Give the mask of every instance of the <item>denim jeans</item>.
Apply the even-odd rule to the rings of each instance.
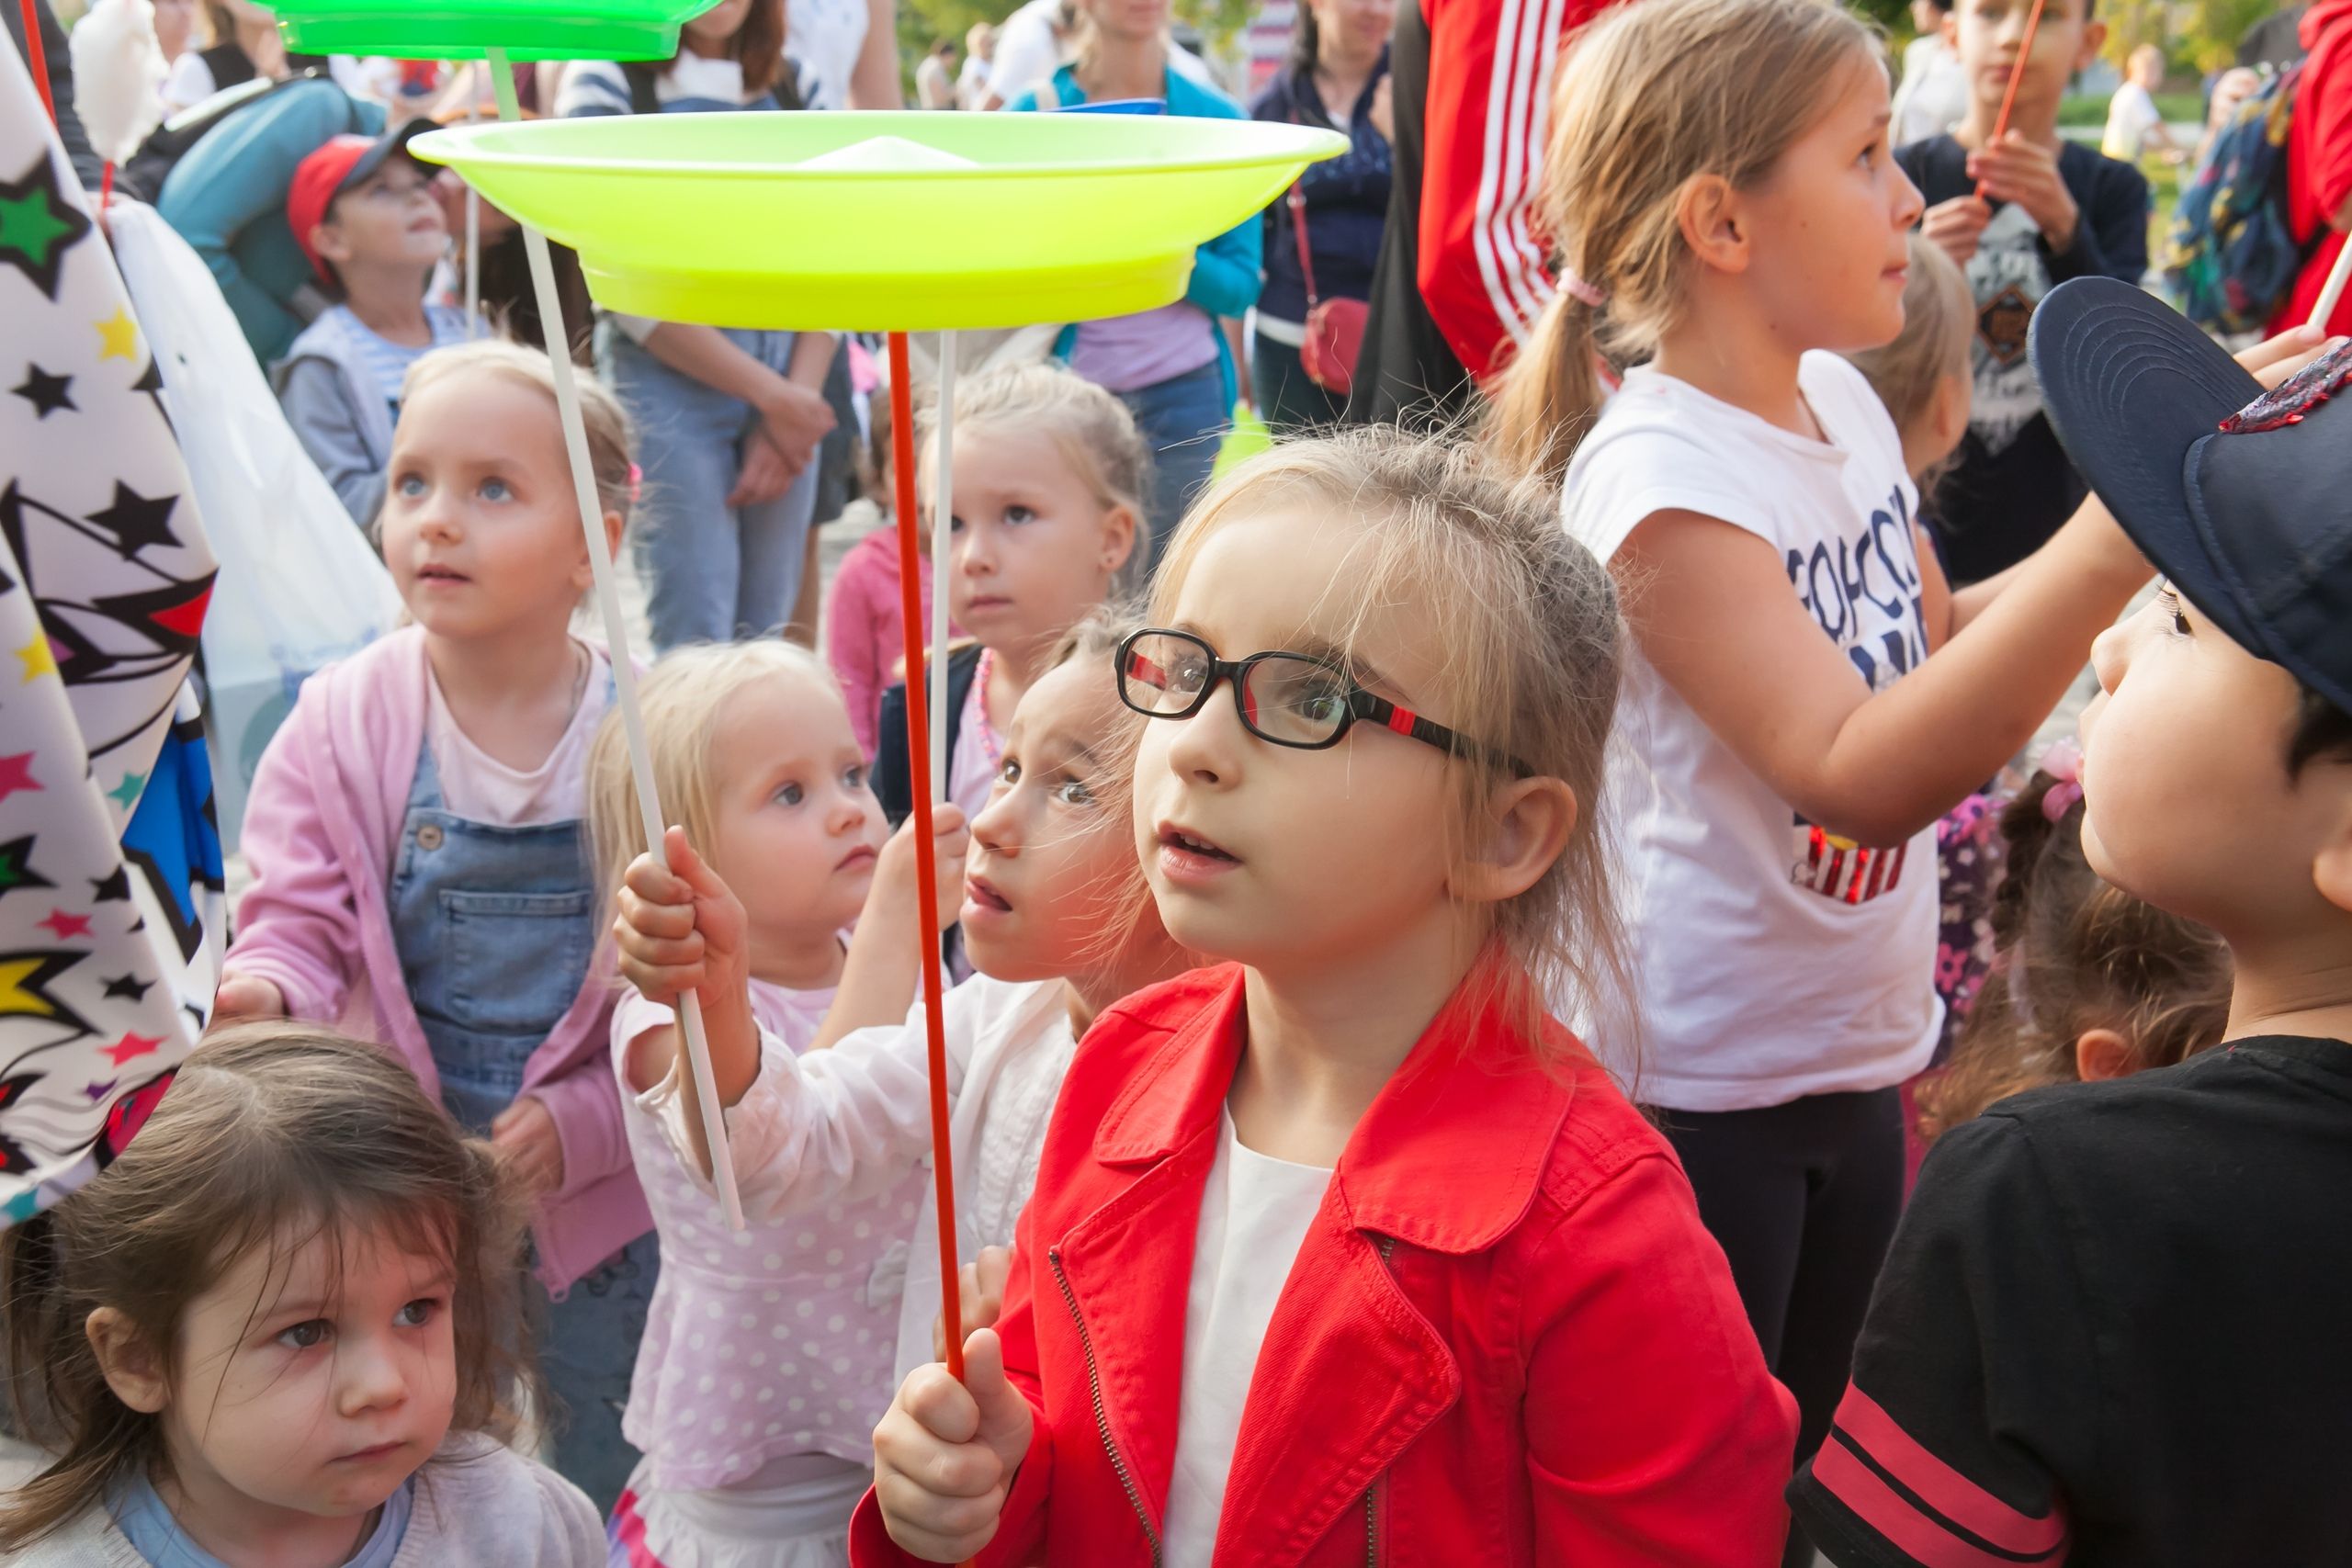
[[[431,748],[421,750],[389,888],[396,946],[407,986],[439,1074],[445,1107],[468,1132],[480,1136],[514,1100],[529,1058],[571,1006],[585,980],[601,927],[582,822],[510,828],[471,821],[446,811]],[[658,1271],[657,1238],[649,1232],[552,1301],[534,1275],[523,1287],[542,1371],[560,1407],[553,1422],[552,1465],[608,1509],[639,1459],[620,1432],[621,1416]]]
[[[608,321],[600,321],[596,338],[599,367],[628,414],[636,433],[643,487],[633,532],[638,567],[647,581],[651,637],[657,653],[688,643],[768,635],[784,626],[795,604],[818,485],[819,465],[811,461],[781,497],[740,509],[728,507],[750,441],[762,439],[760,414],[751,405],[668,367]],[[724,328],[727,337],[778,373],[787,371],[797,333]]]
[[[1298,347],[1272,340],[1261,333],[1253,336],[1251,349],[1252,386],[1256,406],[1278,436],[1327,430],[1341,422],[1347,400],[1324,389],[1306,375]]]
[[[1148,566],[1155,571],[1170,539],[1193,498],[1206,484],[1220,446],[1230,426],[1230,410],[1224,404],[1223,376],[1215,362],[1152,385],[1116,394],[1128,408],[1153,456],[1153,470],[1145,504],[1151,536]]]

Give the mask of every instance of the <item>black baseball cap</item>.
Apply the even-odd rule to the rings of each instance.
[[[2028,347],[2050,421],[2070,458],[2134,543],[2180,594],[2245,649],[2280,665],[2340,709],[2352,714],[2352,343],[2334,349],[2271,392],[2184,316],[2142,289],[2109,277],[2072,279],[2048,293],[2033,313]]]

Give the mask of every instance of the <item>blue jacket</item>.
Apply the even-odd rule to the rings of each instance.
[[[1198,247],[1184,299],[1214,317],[1241,318],[1255,304],[1260,291],[1263,226],[1261,217],[1255,215]],[[1246,118],[1239,106],[1221,93],[1170,70],[1164,73],[1167,113],[1176,117],[1238,119]],[[1063,65],[1051,78],[1057,107],[1088,102],[1071,66]],[[1226,406],[1230,406],[1238,400],[1238,378],[1225,334],[1219,330],[1216,335]],[[1033,88],[1005,106],[1012,111],[1034,111],[1040,107],[1039,93]],[[1076,334],[1072,326],[1057,341],[1056,354],[1066,357]]]
[[[385,129],[385,110],[355,99],[330,80],[288,85],[227,117],[200,139],[171,170],[157,196],[156,210],[206,262],[262,365],[283,357],[306,322],[294,303],[299,293],[315,285],[315,277],[288,223],[285,206],[295,169],[303,158],[337,134],[377,136]]]
[[[1308,77],[1286,62],[1250,107],[1253,119],[1340,130],[1351,137],[1351,152],[1340,158],[1309,165],[1299,180],[1306,214],[1309,246],[1320,298],[1367,299],[1386,220],[1393,173],[1392,147],[1372,123],[1371,107],[1379,83],[1389,73],[1385,50],[1352,109],[1350,124],[1334,125]],[[1303,324],[1307,313],[1306,284],[1288,202],[1285,197],[1270,205],[1264,216],[1265,282],[1258,305],[1261,318]]]

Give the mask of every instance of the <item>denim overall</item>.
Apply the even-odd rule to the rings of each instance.
[[[446,810],[430,745],[421,748],[390,886],[393,931],[407,987],[438,1071],[445,1106],[458,1122],[481,1136],[517,1096],[528,1059],[571,1008],[586,977],[599,927],[584,826],[579,821],[510,828],[470,821]],[[608,1512],[639,1458],[621,1435],[620,1418],[658,1270],[657,1237],[649,1232],[571,1286],[560,1300],[549,1300],[535,1276],[526,1284],[546,1382],[562,1405],[549,1462]]]

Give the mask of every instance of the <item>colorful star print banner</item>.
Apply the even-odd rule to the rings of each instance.
[[[217,971],[221,866],[199,719],[187,680],[214,572],[151,357],[111,258],[14,46],[0,35],[0,1225],[35,1213],[108,1162],[137,1129],[201,1028]]]

